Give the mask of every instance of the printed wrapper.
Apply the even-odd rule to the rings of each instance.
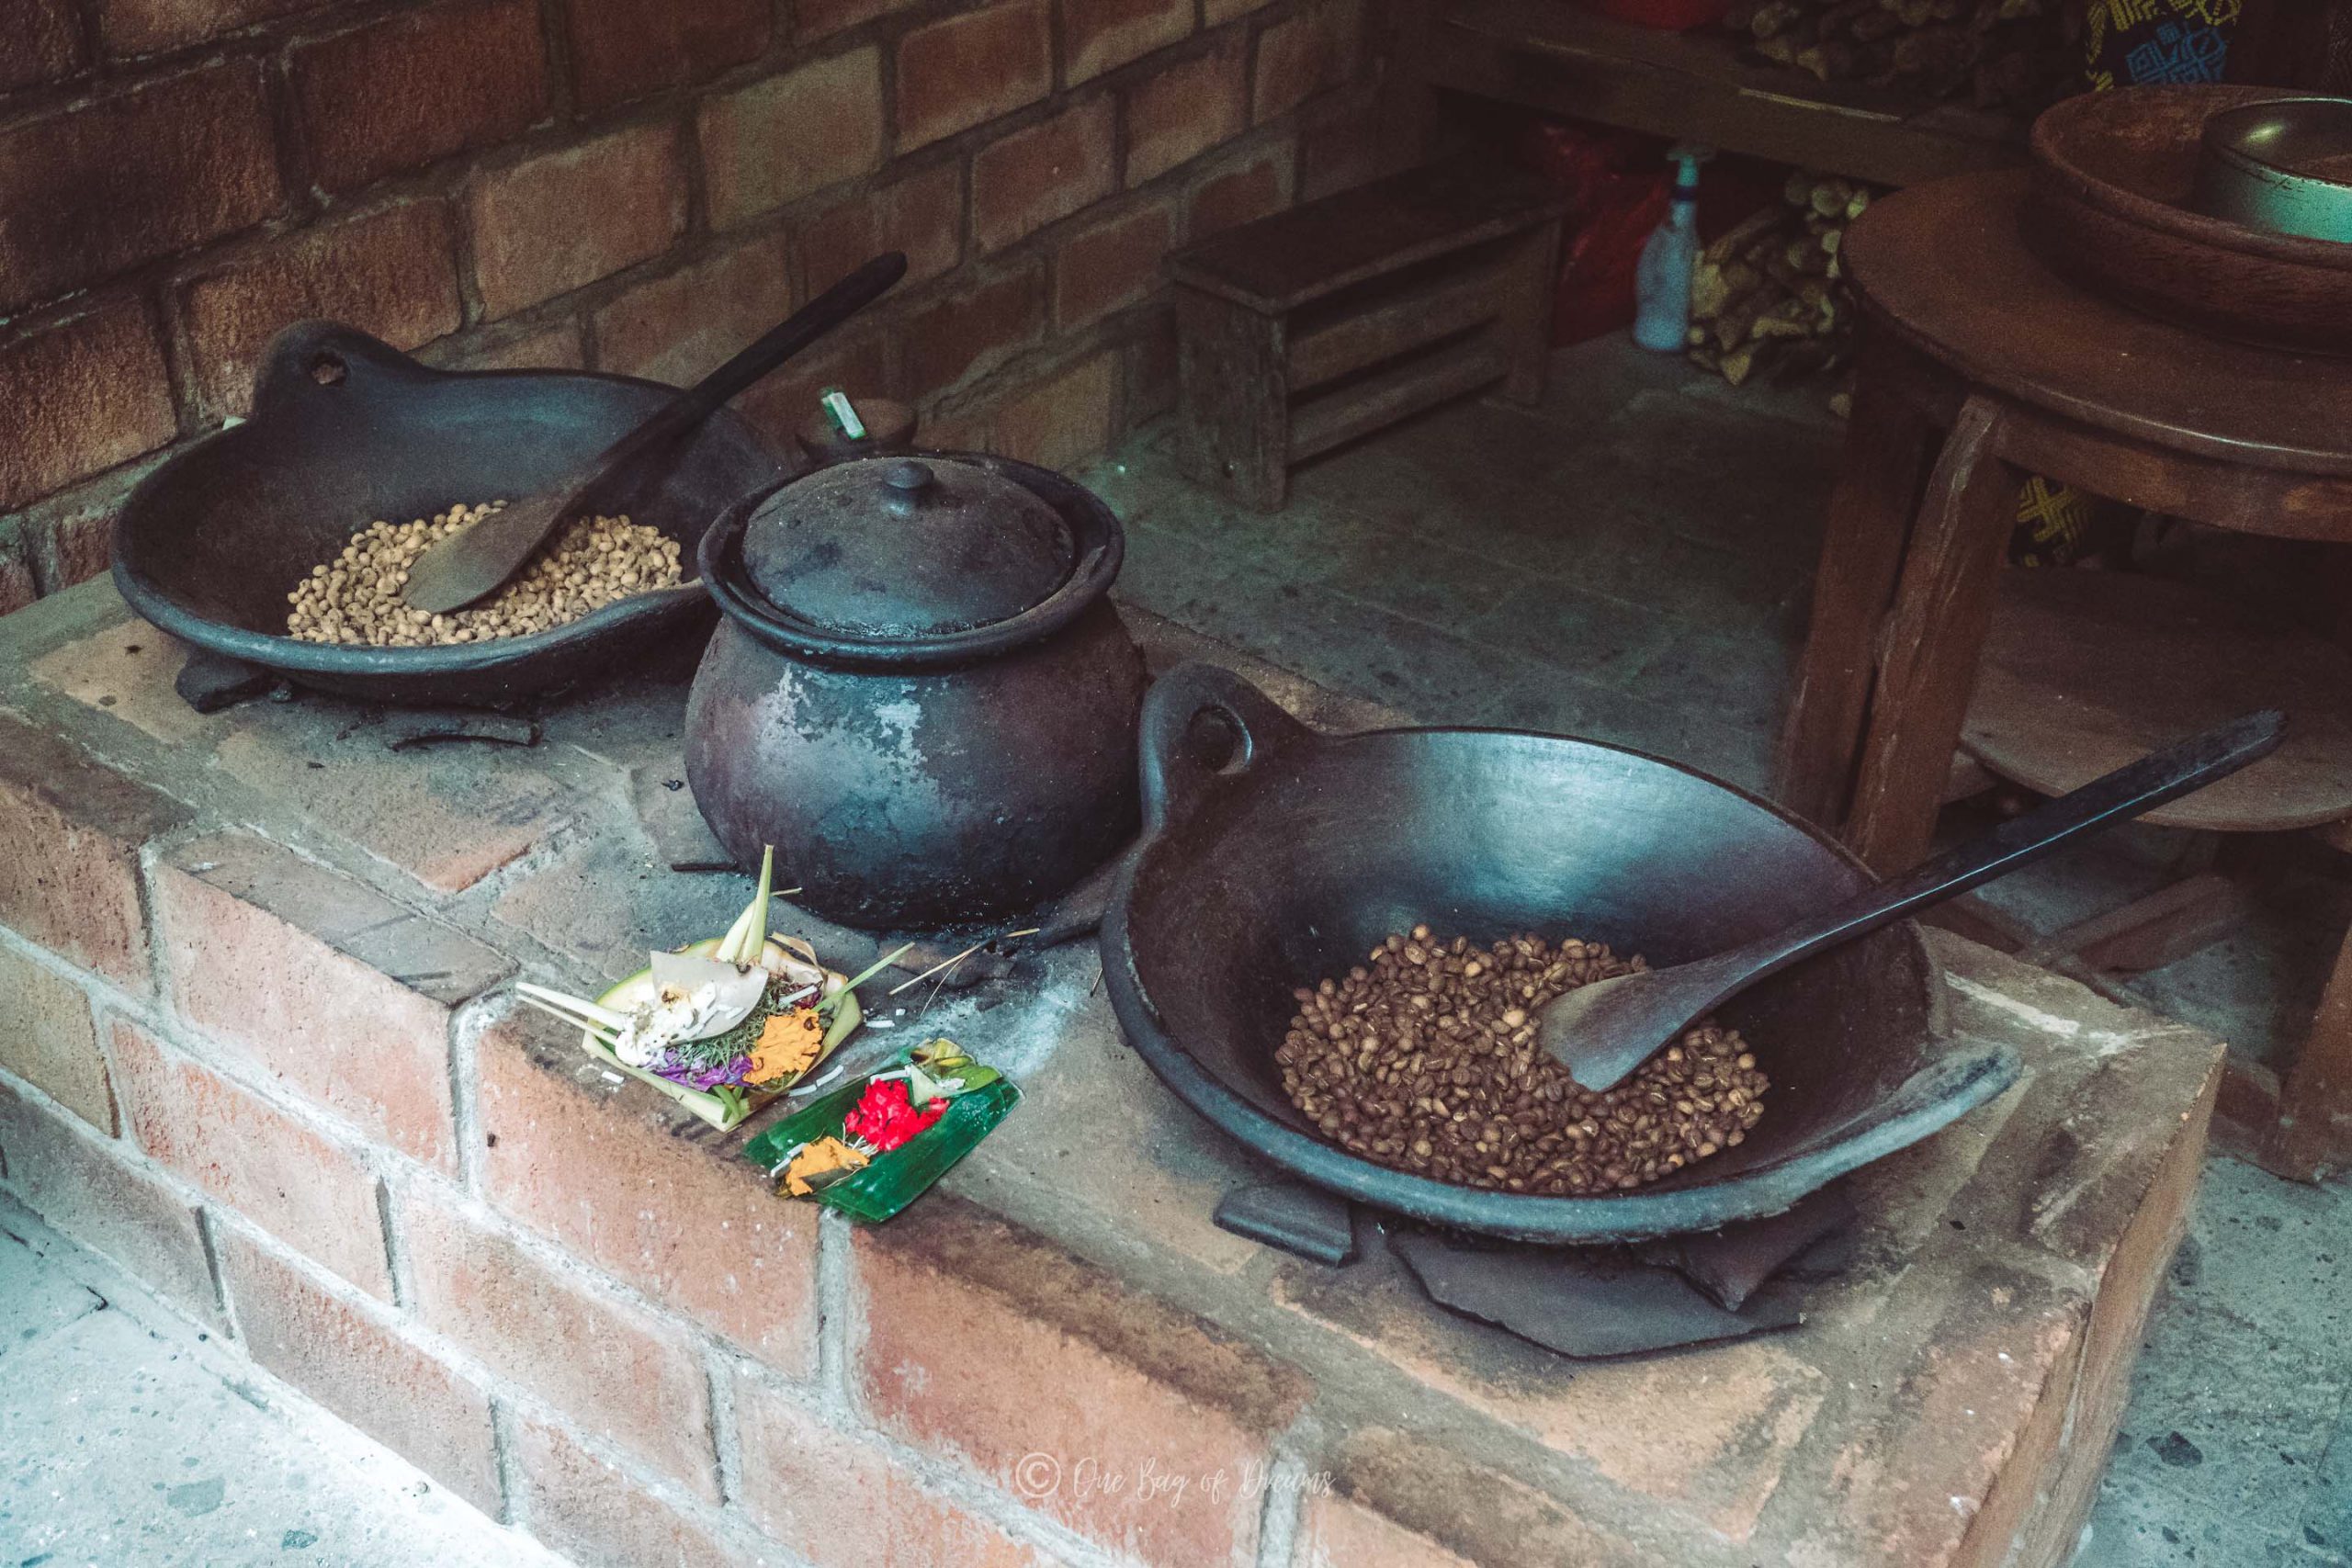
[[[862,1168],[816,1190],[810,1197],[865,1223],[879,1223],[894,1216],[923,1193],[1002,1121],[1021,1098],[1017,1086],[1001,1077],[949,1100],[944,1116],[898,1149],[876,1155]],[[844,1120],[873,1082],[870,1075],[836,1089],[749,1139],[741,1156],[767,1171],[774,1171],[797,1146],[826,1136],[842,1137]],[[890,1065],[904,1066],[911,1053],[903,1053]]]

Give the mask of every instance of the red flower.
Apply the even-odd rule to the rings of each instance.
[[[940,1119],[946,1108],[946,1100],[942,1096],[919,1111],[912,1106],[907,1085],[902,1079],[871,1083],[857,1104],[844,1118],[843,1131],[886,1153],[901,1146]]]

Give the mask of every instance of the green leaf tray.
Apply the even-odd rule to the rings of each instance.
[[[811,1195],[819,1201],[867,1224],[888,1220],[919,1197],[976,1146],[1018,1103],[1021,1092],[1010,1080],[1000,1077],[952,1099],[941,1119],[896,1150],[876,1156],[865,1167],[818,1189]],[[767,1171],[774,1171],[797,1145],[826,1136],[842,1136],[844,1119],[871,1083],[871,1074],[832,1090],[759,1133],[746,1143],[741,1156]],[[891,1066],[903,1065],[903,1055]]]

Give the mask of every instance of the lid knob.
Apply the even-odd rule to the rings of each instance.
[[[920,503],[922,493],[933,484],[934,476],[931,468],[920,460],[905,458],[891,462],[880,477],[888,492],[884,503],[894,515],[903,517],[910,515]]]

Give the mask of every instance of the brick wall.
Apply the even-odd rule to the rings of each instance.
[[[165,453],[243,410],[256,354],[277,326],[307,315],[343,319],[447,367],[570,366],[689,380],[878,248],[904,248],[912,269],[897,298],[738,406],[784,437],[827,381],[916,401],[936,444],[991,447],[1057,465],[1089,455],[1171,400],[1170,314],[1154,291],[1168,246],[1363,177],[1372,71],[1363,0],[26,0],[0,47],[0,611],[102,571],[112,510]]]

